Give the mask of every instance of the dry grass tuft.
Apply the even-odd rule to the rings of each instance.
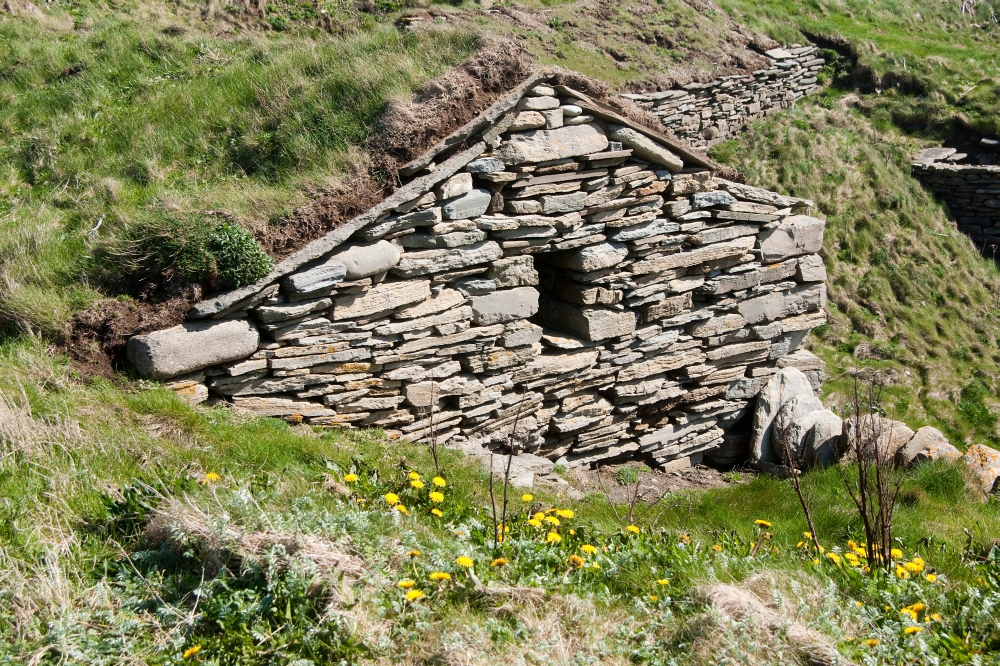
[[[44,448],[62,447],[83,442],[84,436],[77,422],[62,416],[40,419],[35,417],[26,397],[22,393],[21,400],[16,400],[0,391],[0,468],[3,467],[8,458],[20,454],[29,456]]]

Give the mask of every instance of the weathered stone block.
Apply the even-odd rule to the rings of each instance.
[[[609,139],[618,141],[632,149],[635,156],[655,164],[662,165],[672,172],[679,173],[684,167],[684,163],[678,156],[668,149],[637,131],[633,129],[617,125],[610,125]]]
[[[486,189],[474,189],[458,197],[444,202],[442,209],[444,219],[454,220],[474,218],[486,213],[492,199],[492,194]]]
[[[546,262],[560,267],[583,272],[589,272],[611,267],[621,263],[628,254],[627,246],[617,243],[602,243],[598,245],[589,246],[566,252],[555,253],[544,258]]]
[[[577,306],[557,299],[550,298],[544,300],[539,307],[544,324],[552,328],[578,336],[589,341],[596,341],[628,335],[635,331],[636,323],[636,314],[630,311],[619,311],[598,307]]]
[[[503,251],[495,241],[486,241],[475,245],[457,248],[410,252],[405,253],[399,263],[392,271],[396,275],[406,278],[429,274],[455,270],[474,265],[495,261],[503,256]]]
[[[488,279],[493,279],[498,288],[503,288],[538,285],[539,277],[534,267],[534,260],[529,256],[518,256],[499,259],[492,263],[486,275]]]
[[[430,297],[430,283],[427,279],[401,282],[387,282],[378,285],[361,294],[339,297],[334,302],[332,320],[362,319],[380,313],[388,312],[398,308],[420,302]]]
[[[768,263],[779,262],[789,258],[805,254],[816,254],[822,247],[825,222],[816,218],[803,215],[793,215],[786,218],[775,228],[761,233],[760,247],[763,261]]]
[[[540,162],[578,156],[602,151],[608,146],[608,140],[603,131],[598,125],[589,124],[564,127],[552,130],[542,130],[512,135],[510,140],[502,145],[497,156],[507,164],[523,164],[529,162]],[[541,126],[545,121],[544,117],[538,114]]]
[[[537,290],[529,286],[503,290],[480,296],[472,296],[471,303],[473,314],[473,322],[477,325],[488,325],[508,322],[520,319],[526,319],[538,312],[539,300],[539,294]]]
[[[126,354],[129,361],[142,376],[160,380],[169,379],[214,365],[244,358],[256,352],[259,341],[259,333],[244,319],[206,322],[188,322],[175,327],[131,338],[126,347]]]

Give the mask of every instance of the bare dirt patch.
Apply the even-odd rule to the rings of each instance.
[[[684,490],[704,490],[721,487],[741,482],[748,477],[744,474],[740,480],[709,467],[700,465],[669,472],[647,466],[640,462],[603,466],[597,469],[571,468],[560,476],[569,486],[550,481],[546,485],[552,490],[573,496],[597,493],[605,495],[612,504],[628,504],[634,498],[636,488],[634,478],[638,478],[639,503],[655,502],[668,493]]]

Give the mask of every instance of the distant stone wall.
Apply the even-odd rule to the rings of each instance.
[[[968,235],[985,256],[996,256],[995,250],[1000,249],[1000,166],[987,166],[944,163],[935,163],[934,158],[924,155],[934,151],[924,151],[912,165],[911,172],[923,185],[941,199],[948,207],[955,219],[959,230]],[[943,155],[950,149],[939,149]]]
[[[823,362],[800,348],[810,329],[825,322],[825,267],[819,255],[825,223],[807,215],[811,202],[719,179],[705,156],[635,124],[568,88],[544,85],[542,78],[500,102],[473,123],[403,170],[415,176],[379,205],[298,252],[258,284],[216,296],[195,306],[184,325],[131,339],[128,358],[142,374],[162,380],[192,400],[217,399],[265,415],[321,426],[380,427],[392,438],[464,445],[515,443],[519,449],[576,466],[635,456],[660,463],[708,456],[722,465],[746,457],[750,429],[745,417],[763,382],[782,367],[798,367],[817,385],[822,380]]]
[[[623,96],[656,114],[668,131],[690,143],[694,148],[706,149],[739,133],[747,124],[791,106],[798,99],[817,88],[817,72],[826,63],[817,54],[817,46],[796,46],[768,51],[766,55],[772,62],[772,67],[744,75],[721,77],[707,83],[694,83],[672,90]]]

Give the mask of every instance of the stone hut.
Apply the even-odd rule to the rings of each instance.
[[[812,203],[718,177],[720,166],[688,145],[629,119],[613,108],[556,82],[554,73],[540,72],[400,171],[407,181],[379,204],[287,258],[257,284],[219,294],[194,306],[183,325],[130,339],[127,356],[142,375],[161,380],[197,403],[211,397],[265,415],[317,426],[381,427],[390,438],[464,445],[504,443],[573,466],[637,457],[658,465],[681,459],[727,465],[746,458],[752,401],[767,378],[785,366],[799,367],[817,387],[824,373],[821,361],[800,347],[810,329],[825,322],[825,268],[819,255],[825,222],[807,215]]]

